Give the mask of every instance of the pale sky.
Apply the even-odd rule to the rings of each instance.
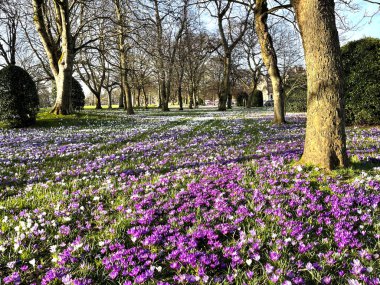
[[[351,25],[350,25],[354,29],[351,31],[343,33],[343,37],[342,44],[343,44],[349,41],[356,40],[365,37],[371,37],[380,38],[380,9],[379,5],[373,4],[368,3],[363,1],[359,1],[361,2],[359,11],[351,12],[347,11],[345,14]]]

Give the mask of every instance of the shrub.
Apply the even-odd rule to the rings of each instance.
[[[85,96],[81,85],[77,80],[73,78],[72,83],[72,89],[71,98],[72,106],[74,110],[81,110],[84,108],[85,102]]]
[[[245,106],[248,96],[249,95],[245,92],[239,92],[236,97],[236,102],[237,106]]]
[[[72,83],[71,102],[72,108],[77,111],[78,111],[83,109],[85,104],[85,96],[81,85],[78,80],[77,80],[74,78],[72,78]],[[56,98],[56,95],[57,91],[55,82],[53,82],[52,92],[53,98]]]
[[[380,83],[379,79],[380,73],[380,39],[370,38],[365,38],[360,40],[351,42],[342,47],[342,55],[343,69],[345,77],[345,84],[346,120],[348,124],[380,124]]]
[[[0,70],[0,120],[5,122],[9,127],[23,127],[31,125],[35,123],[38,110],[39,102],[37,90],[35,83],[29,74],[23,69],[17,66],[8,66]]]
[[[263,107],[263,95],[262,91],[259,90],[255,90],[252,95],[252,107]]]

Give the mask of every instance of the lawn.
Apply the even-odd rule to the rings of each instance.
[[[154,110],[140,111],[132,117],[119,110],[85,110],[80,114],[67,117],[53,117],[46,112],[39,114],[37,127],[25,129],[0,129],[0,281],[6,284],[282,284],[380,284],[380,155],[380,127],[352,127],[347,130],[348,150],[352,164],[349,169],[326,172],[314,166],[297,165],[303,147],[305,116],[301,114],[288,115],[289,124],[278,126],[271,125],[272,113],[255,109],[221,112],[199,109],[191,111],[163,113]]]

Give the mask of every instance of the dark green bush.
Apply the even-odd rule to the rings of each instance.
[[[74,110],[81,110],[84,108],[85,102],[85,96],[81,85],[77,80],[73,78],[72,83],[72,87],[71,100],[72,106]]]
[[[245,92],[239,92],[236,97],[236,102],[237,106],[245,106],[246,103],[248,98],[248,94]]]
[[[23,69],[17,66],[8,66],[0,70],[0,120],[10,127],[23,127],[31,125],[36,122],[36,116],[39,109],[39,102],[37,90],[35,83],[29,74]]]
[[[370,38],[365,38],[360,40],[351,42],[342,47],[342,59],[345,78],[345,86],[346,120],[348,124],[370,124],[368,125],[380,124],[380,39]]]
[[[263,95],[262,91],[259,90],[255,90],[252,95],[252,107],[263,107]]]
[[[77,111],[81,110],[84,108],[85,102],[85,97],[82,86],[81,85],[78,80],[77,80],[74,78],[72,78],[72,83],[71,102],[72,108]],[[56,89],[56,85],[54,81],[53,83],[52,92],[53,98],[56,98],[56,94],[57,90]]]

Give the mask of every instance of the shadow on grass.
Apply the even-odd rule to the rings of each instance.
[[[93,123],[101,123],[102,125],[106,125],[120,118],[112,116],[104,116],[104,114],[100,113],[99,114],[83,112],[79,112],[69,115],[55,115],[48,112],[42,112],[37,115],[37,119],[36,124],[32,127],[37,128],[50,128],[61,127],[84,126],[90,126],[95,124]]]
[[[371,157],[367,157],[366,160],[364,160],[352,162],[351,163],[350,165],[354,171],[369,171],[376,167],[380,167],[380,159],[378,158]]]

